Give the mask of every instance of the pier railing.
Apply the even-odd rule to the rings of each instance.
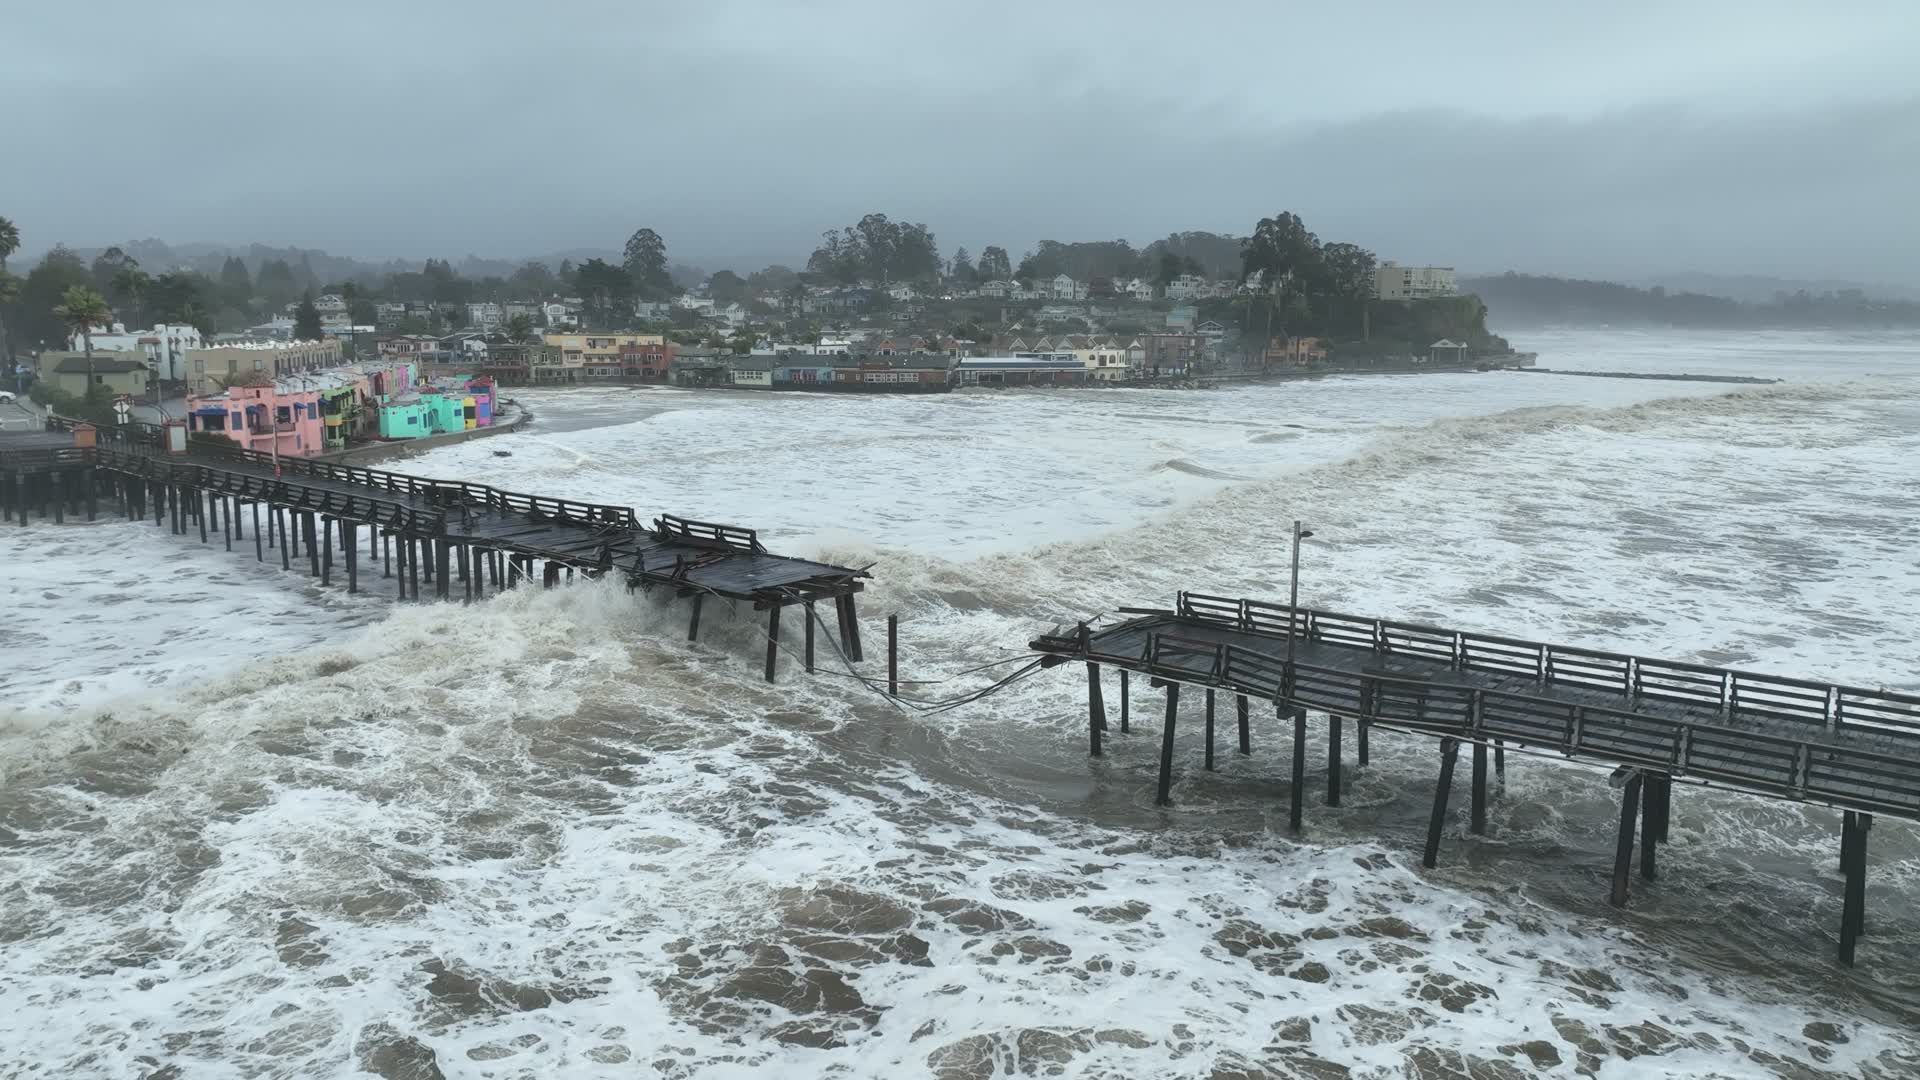
[[[1645,700],[1710,714],[1732,721],[1786,722],[1831,732],[1852,729],[1920,740],[1920,696],[1560,645],[1303,608],[1291,612],[1286,605],[1181,592],[1174,612],[1178,617],[1284,639],[1290,632],[1304,641],[1365,649],[1386,657],[1406,657],[1444,664],[1454,670],[1526,678],[1543,685],[1616,693],[1629,708]]]
[[[330,480],[419,500],[440,510],[485,509],[542,519],[630,529],[639,527],[632,508],[507,491],[481,484],[441,480],[302,457],[280,456],[238,447],[198,443],[191,445],[185,462],[205,464],[208,459],[279,470],[280,475]],[[102,443],[113,443],[128,453],[158,454],[162,437],[161,426],[140,422],[99,428]],[[69,429],[75,421],[62,417],[52,417],[48,425]]]
[[[1825,744],[1813,737],[1796,739],[1608,707],[1584,705],[1535,695],[1446,684],[1416,677],[1346,670],[1286,660],[1273,653],[1224,642],[1205,642],[1162,631],[1148,636],[1144,655],[1103,654],[1075,637],[1042,640],[1073,648],[1089,661],[1131,668],[1174,681],[1193,681],[1256,697],[1367,719],[1371,722],[1484,743],[1494,740],[1644,766],[1799,798],[1920,817],[1920,786],[1913,783],[1911,759]]]

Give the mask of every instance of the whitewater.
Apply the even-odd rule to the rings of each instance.
[[[1272,714],[1256,711],[1252,752],[1204,772],[1197,724],[1182,725],[1172,809],[1153,805],[1157,723],[1085,755],[1083,675],[1046,672],[937,716],[898,710],[844,674],[807,677],[790,656],[766,685],[756,613],[709,605],[698,644],[685,642],[686,608],[609,583],[512,591],[472,605],[397,603],[376,576],[358,596],[153,527],[104,520],[0,530],[0,1077],[987,1077],[1912,1077],[1920,1067],[1920,829],[1884,818],[1874,830],[1860,968],[1836,966],[1838,815],[1680,784],[1661,875],[1619,912],[1604,904],[1617,806],[1604,769],[1514,754],[1484,838],[1452,818],[1437,871],[1417,867],[1436,763],[1431,741],[1380,733],[1337,810],[1311,784],[1304,836],[1286,830],[1287,745]],[[1213,391],[978,392],[875,399],[645,388],[526,391],[533,429],[424,453],[405,470],[756,527],[771,550],[874,568],[861,613],[869,646],[898,614],[903,677],[923,681],[1020,656],[1035,633],[1124,605],[1166,605],[1177,589],[1284,599],[1290,521],[1308,521],[1301,599],[1322,608],[1920,692],[1920,340],[1910,336],[1556,331],[1513,335],[1552,367],[1752,375],[1785,380],[1770,387],[1487,374],[1351,377]],[[941,695],[982,686],[990,671],[927,688]]]

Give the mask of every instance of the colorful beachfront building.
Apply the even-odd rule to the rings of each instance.
[[[378,424],[379,438],[393,440],[413,439],[491,426],[494,407],[494,383],[490,377],[438,376],[432,385],[417,388],[414,393],[394,396],[380,402]]]
[[[416,392],[417,374],[413,364],[388,362],[284,376],[273,380],[262,378],[254,385],[230,385],[221,394],[189,397],[187,405],[189,433],[222,435],[245,450],[303,458],[346,448],[351,440],[375,434],[374,418],[381,399]]]

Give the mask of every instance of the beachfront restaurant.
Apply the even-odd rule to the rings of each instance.
[[[963,387],[1062,386],[1084,385],[1087,380],[1087,368],[1078,358],[1043,358],[987,357],[960,359],[955,366],[958,384]]]

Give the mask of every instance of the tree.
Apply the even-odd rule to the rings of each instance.
[[[961,284],[969,284],[974,281],[976,274],[970,255],[965,247],[958,247],[955,252],[949,265],[948,276],[954,281]]]
[[[622,266],[628,278],[629,286],[641,299],[655,301],[669,299],[676,291],[668,266],[666,245],[657,232],[650,228],[642,228],[634,232],[625,245]]]
[[[780,264],[774,264],[748,275],[747,284],[755,293],[766,294],[777,294],[784,293],[793,288],[799,281],[798,275],[788,267]]]
[[[6,317],[7,309],[17,301],[20,295],[21,283],[19,279],[4,269],[0,269],[0,379],[13,374],[11,363],[13,354],[11,346],[11,338]]]
[[[822,242],[809,259],[808,271],[847,285],[864,279],[877,282],[937,280],[941,266],[935,235],[924,223],[893,222],[883,213],[869,213],[853,225],[823,233]]]
[[[95,381],[92,358],[91,331],[111,316],[104,298],[96,291],[87,285],[74,285],[67,289],[60,304],[53,309],[56,316],[69,327],[73,335],[83,339],[87,366],[87,390],[91,394]]]
[[[267,311],[276,314],[301,294],[291,267],[283,258],[261,262],[254,285],[254,291],[263,301]]]
[[[0,217],[0,272],[5,270],[7,260],[20,248],[20,233],[14,222],[5,217]]]
[[[1258,276],[1264,290],[1275,297],[1266,303],[1265,340],[1271,340],[1275,305],[1281,308],[1283,325],[1297,325],[1311,312],[1295,287],[1318,280],[1321,243],[1292,212],[1283,212],[1275,217],[1261,219],[1242,247],[1242,281]]]
[[[1163,251],[1159,257],[1155,280],[1155,284],[1163,291],[1183,274],[1185,268],[1181,257],[1170,251]]]
[[[551,295],[559,283],[553,272],[544,262],[528,261],[515,270],[508,281],[508,288],[518,299],[539,300]]]
[[[742,301],[750,295],[751,290],[747,282],[732,271],[722,270],[712,275],[708,282],[708,294],[716,304],[727,304]]]
[[[138,261],[116,246],[110,246],[93,259],[90,270],[95,290],[105,296],[111,296],[113,291],[113,280],[126,269],[138,267]]]
[[[129,260],[127,265],[120,268],[113,276],[109,284],[109,291],[115,302],[124,305],[130,312],[128,322],[132,325],[141,325],[142,302],[153,284],[153,279],[135,263]]]
[[[533,320],[527,314],[516,314],[507,320],[504,330],[510,341],[516,344],[525,344],[533,338]]]
[[[310,290],[304,294],[295,311],[293,335],[296,339],[306,341],[319,340],[322,336],[322,329],[320,315],[314,303],[312,294]]]
[[[577,286],[596,317],[596,325],[600,328],[611,328],[615,323],[610,312],[623,307],[627,317],[617,321],[624,325],[633,315],[634,281],[624,267],[596,258],[583,263],[577,273]]]
[[[1372,252],[1351,243],[1335,242],[1324,245],[1320,250],[1318,288],[1342,303],[1357,306],[1363,341],[1370,340],[1369,307],[1375,285],[1375,257]]]
[[[14,340],[27,347],[48,348],[65,348],[69,336],[64,323],[53,311],[63,300],[66,289],[78,285],[88,285],[90,280],[85,263],[73,252],[62,245],[55,245],[22,280],[9,327]]]
[[[984,281],[1000,281],[1009,279],[1014,275],[1010,257],[1004,248],[990,245],[983,249],[977,265],[978,276]]]

